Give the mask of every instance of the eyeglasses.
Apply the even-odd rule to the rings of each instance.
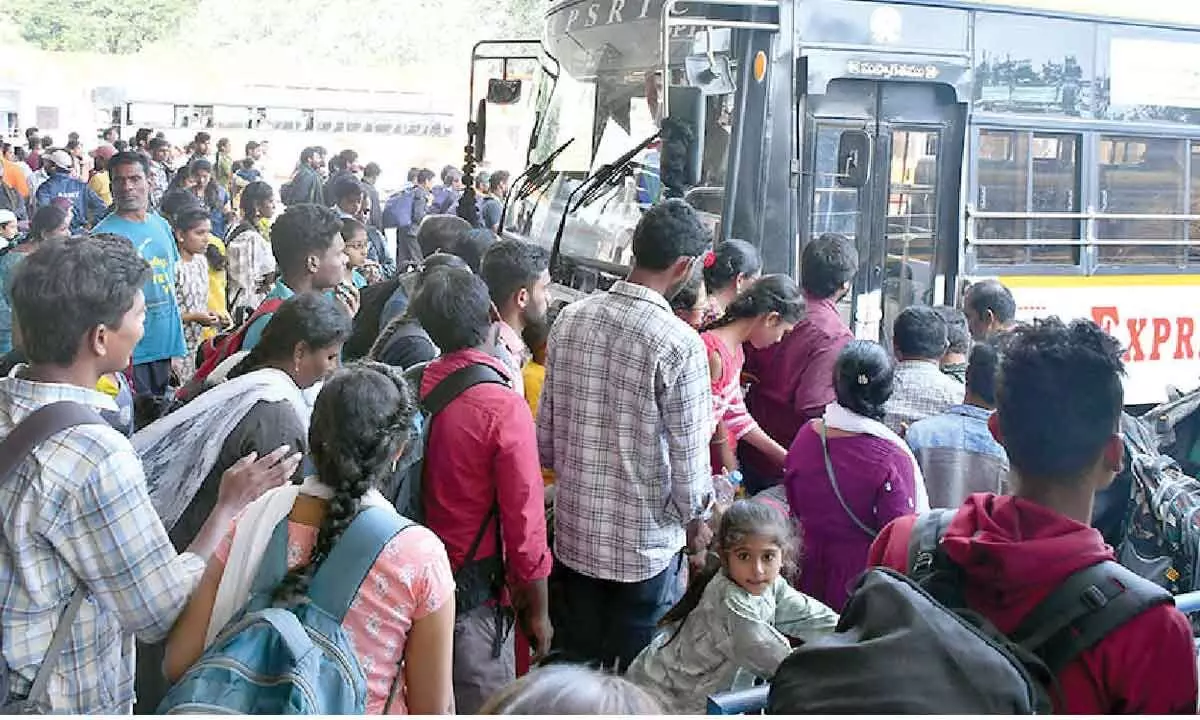
[[[355,242],[353,243],[346,243],[345,245],[346,249],[350,249],[359,250],[365,249],[369,246],[367,242]]]

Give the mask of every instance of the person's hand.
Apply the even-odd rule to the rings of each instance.
[[[693,572],[699,572],[705,565],[707,550],[713,539],[713,531],[707,522],[701,519],[692,519],[687,528],[687,553],[689,561],[689,565]]]
[[[173,357],[171,360],[171,371],[179,379],[181,383],[187,380],[183,377],[184,365],[184,359],[180,357]]]
[[[334,297],[347,311],[352,318],[357,314],[360,304],[360,300],[358,290],[345,283],[341,283],[334,289]]]
[[[292,453],[290,446],[284,445],[265,456],[259,458],[255,452],[242,458],[224,472],[221,478],[218,494],[218,504],[239,509],[256,499],[267,490],[280,486],[291,478],[301,463],[302,453]]]
[[[208,327],[219,327],[222,323],[222,318],[217,312],[209,311],[204,313],[204,317],[201,322],[204,325]]]
[[[379,263],[373,260],[368,259],[365,264],[361,269],[362,273],[370,285],[379,282],[383,279],[383,274],[382,269]]]
[[[554,632],[548,613],[544,612],[525,618],[523,622],[523,631],[533,653],[532,663],[536,664],[549,654]]]

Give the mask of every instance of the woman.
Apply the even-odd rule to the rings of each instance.
[[[800,590],[840,612],[857,577],[866,569],[868,548],[880,529],[897,517],[928,509],[927,498],[922,503],[924,482],[917,464],[906,444],[882,423],[884,405],[893,391],[893,365],[887,352],[878,343],[858,340],[850,342],[837,357],[834,373],[836,401],[828,406],[823,417],[800,428],[786,456],[784,481],[789,505],[803,529],[805,550],[800,573]]]
[[[721,243],[705,258],[703,274],[708,296],[708,307],[704,322],[711,322],[722,315],[727,307],[745,288],[751,282],[759,277],[762,267],[760,256],[756,248],[748,242],[738,239],[730,239]]]
[[[310,433],[311,459],[316,472],[302,484],[276,488],[246,508],[208,564],[200,584],[169,635],[164,670],[171,681],[177,680],[202,654],[207,644],[247,604],[249,583],[257,572],[272,528],[287,518],[289,573],[276,590],[276,598],[301,594],[361,507],[381,507],[396,512],[375,487],[390,475],[392,463],[403,453],[415,407],[414,395],[400,374],[378,363],[352,365],[334,375],[321,391],[314,409]],[[367,678],[367,714],[443,714],[452,711],[452,660],[454,613],[454,584],[445,548],[432,531],[413,525],[390,540],[364,579],[342,623]]]
[[[224,323],[221,315],[211,311],[208,304],[209,286],[209,264],[205,254],[210,234],[210,222],[208,210],[199,204],[194,203],[173,213],[170,218],[181,260],[176,264],[176,300],[179,305],[187,352],[183,359],[181,381],[187,383],[195,371],[195,358],[197,350],[205,335],[205,330],[214,329]]]
[[[6,246],[0,253],[0,354],[5,354],[13,350],[13,321],[9,285],[14,272],[26,255],[33,251],[42,241],[69,237],[72,212],[70,204],[64,201],[61,203],[55,202],[39,208],[32,218],[30,230],[26,237],[18,243]]]
[[[214,180],[212,163],[205,159],[200,158],[191,161],[180,175],[184,176],[180,181],[179,186],[189,190],[209,209],[213,234],[220,238],[225,237],[228,227],[228,217],[232,212],[229,193]]]
[[[237,313],[240,308],[247,308],[251,312],[260,305],[266,293],[262,290],[270,285],[269,279],[276,272],[276,264],[267,235],[266,229],[275,213],[275,202],[274,191],[268,183],[259,181],[248,184],[242,193],[240,205],[242,220],[230,233],[227,240],[229,306],[231,313]]]
[[[229,379],[205,390],[189,402],[136,433],[131,440],[148,474],[150,495],[174,545],[181,550],[189,545],[216,504],[221,474],[241,458],[252,453],[264,455],[283,445],[302,451],[306,450],[310,412],[302,391],[328,376],[337,366],[341,348],[350,331],[350,317],[332,298],[316,293],[298,294],[283,303],[266,327],[260,342],[231,373]],[[139,648],[139,705],[154,708],[167,689],[156,669],[161,665],[162,645]]]

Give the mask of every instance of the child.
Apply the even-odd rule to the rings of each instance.
[[[674,313],[691,327],[699,329],[703,323],[703,319],[708,303],[708,299],[702,274],[696,273],[679,291],[670,301]]]
[[[532,323],[526,326],[522,334],[524,341],[531,353],[531,358],[524,366],[522,370],[525,397],[536,420],[538,414],[540,397],[546,371],[546,357],[548,336],[556,314],[552,309],[547,315],[544,321]],[[543,468],[542,472],[545,485],[549,488],[554,482],[554,475],[552,470]],[[548,498],[547,505],[551,502]]]
[[[719,562],[693,580],[682,600],[659,621],[663,629],[633,661],[625,677],[663,696],[667,713],[704,714],[708,695],[751,687],[756,678],[770,679],[792,648],[789,637],[809,641],[834,631],[839,616],[825,605],[793,589],[779,574],[783,565],[796,557],[796,539],[791,523],[778,510],[766,504],[739,499],[721,515],[715,539]]]
[[[364,273],[371,273],[370,264],[368,257],[369,246],[366,226],[360,221],[346,216],[343,220],[341,233],[345,243],[345,253],[348,259],[346,270],[345,282],[352,285],[356,289],[362,289],[370,283]]]
[[[179,211],[171,217],[180,256],[176,274],[176,299],[179,305],[182,319],[187,352],[183,360],[181,383],[186,384],[195,372],[195,355],[206,329],[221,326],[222,317],[209,309],[209,266],[206,255],[211,229],[208,209],[198,204],[194,204]]]
[[[712,445],[712,467],[714,473],[719,474],[737,467],[734,451],[737,441],[745,440],[769,457],[779,468],[783,467],[787,451],[761,429],[746,409],[740,382],[745,358],[742,348],[747,343],[760,351],[777,343],[805,316],[805,301],[800,289],[788,276],[776,274],[764,276],[754,281],[729,304],[723,315],[703,328],[702,337],[708,352],[714,409],[717,428]]]

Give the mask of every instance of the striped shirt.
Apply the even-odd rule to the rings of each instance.
[[[134,692],[134,637],[151,642],[164,638],[203,573],[204,561],[192,554],[177,555],[148,497],[141,462],[127,439],[107,425],[84,425],[65,430],[38,446],[15,474],[0,483],[0,615],[3,655],[10,668],[13,695],[25,696],[44,656],[58,620],[78,585],[85,585],[88,593],[49,683],[48,696],[53,713],[127,714],[132,711]],[[14,376],[0,380],[0,436],[5,436],[37,408],[58,401],[79,402],[107,412],[118,410],[112,399],[100,392],[69,385],[33,382]]]
[[[663,295],[639,285],[619,280],[608,293],[599,293],[567,305],[554,325],[548,343],[547,369],[538,417],[538,441],[542,464],[556,473],[555,528],[556,558],[578,572],[597,579],[631,583],[658,576],[685,545],[685,525],[705,511],[713,491],[708,448],[713,429],[707,355],[698,334],[674,315]]]

